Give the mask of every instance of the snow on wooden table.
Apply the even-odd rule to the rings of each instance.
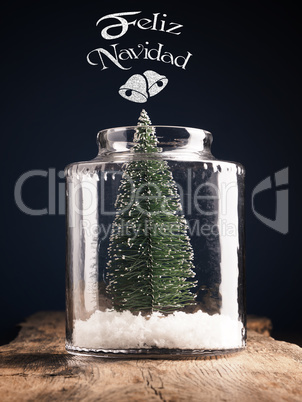
[[[16,339],[9,344],[0,347],[0,402],[11,401],[156,401],[244,401],[302,401],[302,350],[298,345],[277,341],[253,330],[248,330],[248,341],[246,350],[229,356],[173,360],[106,360],[99,358],[73,356],[65,352],[65,324],[63,312],[39,312],[28,318]],[[253,317],[250,321],[253,328],[257,330],[257,318]],[[259,324],[260,332],[266,333],[263,329],[264,321],[260,319]]]

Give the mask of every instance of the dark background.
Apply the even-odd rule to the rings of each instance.
[[[301,215],[299,162],[301,158],[299,137],[301,129],[301,48],[300,11],[291,1],[225,1],[169,3],[161,2],[72,2],[48,2],[28,1],[23,3],[11,2],[9,6],[1,6],[1,182],[1,316],[0,325],[1,342],[7,342],[16,332],[16,325],[29,315],[40,310],[64,310],[65,284],[65,215],[28,216],[19,210],[14,201],[14,186],[21,174],[33,169],[55,168],[57,174],[70,162],[94,158],[96,154],[96,133],[103,128],[135,124],[142,107],[146,108],[154,124],[186,125],[210,130],[214,135],[213,153],[217,158],[241,162],[246,167],[246,246],[247,312],[270,317],[274,324],[274,336],[298,342],[301,335]],[[289,166],[289,234],[282,235],[258,221],[251,210],[251,192],[261,180]],[[107,71],[86,62],[87,53],[97,47],[110,48],[110,43],[120,43],[120,47],[131,47],[146,40],[153,44],[165,43],[165,50],[184,55],[188,49],[193,55],[185,70],[154,61],[132,61],[132,70],[122,71],[109,62]],[[140,17],[152,17],[153,12],[168,13],[166,20],[183,24],[182,34],[177,36],[160,32],[143,31],[131,26],[124,37],[111,42],[104,40],[95,24],[98,19],[106,14],[123,11],[142,11]],[[168,87],[143,105],[130,102],[117,95],[118,88],[134,73],[141,73],[147,69],[153,69],[169,77]],[[24,183],[22,195],[25,203],[32,208],[45,208],[48,202],[48,178],[36,177]],[[273,190],[262,193],[256,200],[257,211],[273,219],[275,215],[275,194]],[[58,205],[59,185],[65,181],[57,176],[55,198]]]

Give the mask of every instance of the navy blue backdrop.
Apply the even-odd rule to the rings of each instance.
[[[299,143],[301,106],[301,78],[299,13],[293,2],[265,1],[201,1],[198,10],[192,1],[177,3],[131,1],[122,3],[114,2],[14,2],[9,6],[1,6],[1,187],[2,191],[1,202],[1,338],[4,343],[12,335],[16,324],[35,311],[64,309],[65,243],[65,216],[58,211],[61,186],[64,181],[58,174],[69,162],[91,159],[96,155],[96,133],[103,128],[135,124],[142,106],[120,97],[116,91],[132,74],[152,68],[169,77],[169,84],[162,92],[144,104],[154,124],[186,125],[210,130],[214,135],[213,153],[217,158],[241,162],[246,167],[246,228],[247,312],[271,317],[276,330],[301,331],[301,217],[299,161],[301,152]],[[289,166],[289,233],[282,234],[261,223],[252,212],[251,201],[252,190],[260,181]],[[164,44],[168,52],[185,55],[188,50],[192,55],[185,69],[155,61],[133,60],[131,70],[123,71],[109,61],[107,70],[87,64],[86,55],[93,49],[117,43],[128,47],[144,41]],[[55,199],[56,209],[52,215],[30,216],[19,210],[14,199],[14,188],[19,177],[32,169],[48,172],[51,167],[57,176],[52,181],[52,206]],[[168,14],[166,20],[182,23],[181,35],[139,29],[131,25],[125,37],[112,42],[103,39],[95,22],[106,14],[123,11],[141,11],[141,17],[150,17],[154,13]],[[48,207],[48,177],[37,177],[26,180],[22,192],[24,203],[32,208]],[[275,215],[276,193],[273,189],[256,198],[257,211],[272,219]]]

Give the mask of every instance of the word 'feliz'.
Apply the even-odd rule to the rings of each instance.
[[[115,24],[109,25],[102,29],[101,35],[104,39],[109,40],[118,38],[122,36],[127,32],[130,25],[135,26],[142,30],[146,30],[159,31],[177,35],[182,33],[178,30],[184,26],[174,22],[168,22],[164,19],[159,19],[160,13],[153,13],[151,19],[147,18],[135,19],[129,22],[125,17],[133,16],[141,13],[141,11],[136,11],[132,12],[123,12],[111,14],[104,16],[97,21],[97,26],[102,22],[108,19],[111,20],[115,20]],[[121,30],[116,34],[111,34],[108,32],[112,30],[116,32],[116,30]],[[167,17],[167,14],[163,14],[162,17]]]
[[[160,61],[164,63],[169,63],[178,67],[185,69],[188,62],[192,55],[189,51],[185,56],[180,55],[176,56],[167,51],[163,51],[164,44],[159,43],[156,48],[150,48],[144,45],[150,45],[148,41],[144,44],[139,44],[135,47],[117,50],[118,43],[110,45],[112,46],[111,52],[103,48],[97,48],[88,53],[87,58],[88,63],[92,65],[101,65],[103,70],[108,69],[103,56],[105,56],[107,61],[110,61],[122,70],[128,70],[133,68],[124,66],[122,63],[128,60],[135,60],[140,58],[148,60]]]

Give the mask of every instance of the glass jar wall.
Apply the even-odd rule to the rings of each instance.
[[[103,130],[98,134],[99,154],[91,161],[74,163],[66,167],[67,204],[66,349],[70,353],[111,357],[132,357],[217,354],[240,350],[245,346],[244,243],[244,169],[240,164],[216,160],[211,153],[212,134],[203,130],[184,127],[156,126],[147,127],[135,126]],[[146,134],[149,139],[141,149],[140,140]]]

